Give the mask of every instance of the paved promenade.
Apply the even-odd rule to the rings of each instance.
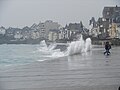
[[[13,67],[6,70],[1,70],[0,73],[0,90],[118,90],[118,88],[120,85],[120,48],[118,47],[112,49],[112,54],[109,56],[104,56],[103,53],[103,49],[99,48],[94,49],[93,51],[86,54],[70,56],[68,57],[63,57],[58,59],[45,61],[43,62],[38,62],[31,64],[18,67]]]

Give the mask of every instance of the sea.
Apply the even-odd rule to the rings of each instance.
[[[0,69],[8,68],[14,66],[26,65],[31,63],[38,62],[42,62],[46,60],[51,60],[57,58],[63,57],[71,55],[78,54],[90,51],[92,49],[91,40],[89,39],[83,40],[81,37],[79,40],[68,43],[52,43],[49,45],[46,44],[45,40],[41,41],[40,44],[4,44],[0,45]]]

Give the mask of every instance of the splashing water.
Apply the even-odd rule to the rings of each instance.
[[[53,58],[60,57],[64,56],[63,55],[63,53],[59,50],[61,49],[55,49],[57,45],[58,44],[53,43],[55,44],[50,44],[48,47],[47,45],[45,41],[46,40],[44,40],[40,42],[40,47],[38,48],[39,52],[42,52],[40,53],[45,55],[45,57]]]
[[[92,47],[91,40],[90,38],[87,38],[85,42],[86,42],[85,45],[85,50],[84,48],[85,52],[91,51]]]
[[[57,45],[58,44],[52,44],[48,46],[47,45],[45,41],[46,40],[44,40],[40,42],[40,46],[39,51],[40,51],[45,54],[48,55],[50,56],[48,57],[53,57],[53,58],[66,56],[71,55],[73,55],[83,53],[90,51],[91,51],[92,47],[91,40],[90,38],[87,38],[84,42],[83,37],[81,34],[80,40],[79,38],[77,41],[72,41],[74,42],[69,43],[68,48],[66,44],[67,50],[65,51],[60,51],[60,49],[55,49]]]
[[[67,50],[68,55],[71,55],[78,54],[86,52],[91,51],[92,46],[91,41],[90,37],[89,39],[88,37],[84,42],[82,34],[80,38],[78,41],[74,41],[69,44],[69,46]]]
[[[48,50],[47,45],[45,41],[45,40],[41,41],[40,44],[39,51],[41,51]]]
[[[67,49],[67,54],[70,55],[78,54],[84,52],[84,48],[85,40],[84,42],[82,35],[81,37],[78,41],[74,41],[70,43],[68,48]]]
[[[55,49],[56,45],[57,44],[50,44],[48,47],[47,45],[45,41],[46,40],[44,40],[40,42],[40,47],[37,49],[42,52],[47,52],[45,51],[49,52]]]

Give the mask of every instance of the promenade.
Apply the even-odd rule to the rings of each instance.
[[[116,48],[112,48],[112,54],[109,56],[107,56],[103,55],[104,49],[102,48],[97,48],[92,50],[94,51],[85,54],[85,53],[81,55],[80,54],[67,57],[63,57],[58,59],[44,61],[42,62],[37,62],[27,65],[25,65],[17,67],[13,67],[5,70],[1,70],[0,73],[0,90],[118,90],[118,88],[120,85],[120,47],[114,47]]]

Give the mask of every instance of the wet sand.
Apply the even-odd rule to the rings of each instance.
[[[49,60],[42,62],[36,62],[32,64],[11,68],[5,70],[1,70],[0,73],[0,90],[118,90],[118,88],[120,85],[120,48],[118,47],[112,49],[112,54],[109,56],[104,56],[103,53],[103,49],[99,48],[96,49],[91,52],[84,54],[80,55],[80,54],[72,56],[59,58],[60,59]]]

